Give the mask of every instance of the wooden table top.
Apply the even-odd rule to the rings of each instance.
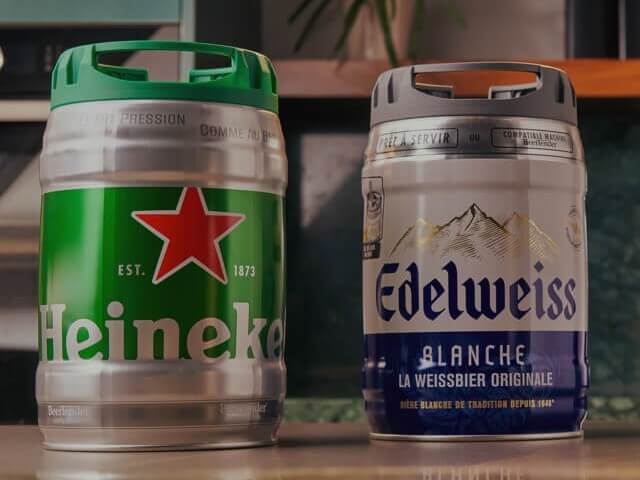
[[[584,439],[541,441],[449,443],[369,442],[366,428],[364,424],[290,424],[282,426],[279,446],[250,449],[182,452],[122,453],[91,453],[46,451],[41,448],[39,430],[33,426],[0,426],[0,479],[144,479],[385,479],[448,480],[597,479],[640,479],[640,423],[620,423],[589,424]]]

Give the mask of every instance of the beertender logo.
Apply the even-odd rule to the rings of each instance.
[[[421,312],[424,318],[434,321],[443,315],[454,320],[465,314],[474,319],[486,318],[494,319],[507,310],[515,319],[521,319],[531,312],[539,319],[546,317],[553,320],[562,316],[569,321],[575,316],[577,306],[575,296],[576,282],[574,278],[564,279],[555,276],[546,283],[541,274],[545,267],[544,262],[552,262],[558,257],[558,248],[554,241],[530,219],[515,212],[502,223],[487,215],[474,203],[466,211],[440,226],[420,218],[403,233],[390,252],[390,259],[404,251],[414,252],[427,250],[431,258],[441,259],[441,277],[422,280],[418,263],[412,262],[405,266],[400,285],[394,284],[401,265],[396,261],[388,261],[382,264],[376,279],[376,310],[382,320],[391,321],[396,314],[408,322]],[[471,261],[500,260],[526,253],[539,260],[532,265],[539,277],[530,283],[523,276],[508,284],[503,278],[461,279],[456,261],[446,259],[458,257]],[[533,299],[530,306],[526,300],[530,295]]]
[[[152,282],[157,285],[190,263],[194,263],[222,283],[227,284],[227,275],[219,242],[246,219],[243,214],[213,211],[208,210],[201,189],[194,187],[183,188],[176,210],[144,211],[133,211],[132,217],[164,242],[155,270]]]

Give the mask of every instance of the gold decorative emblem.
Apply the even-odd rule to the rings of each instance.
[[[382,178],[378,177],[365,177],[363,180],[363,188],[366,200],[365,207],[365,223],[363,231],[363,243],[379,242],[382,237],[382,227],[384,204],[384,195],[382,183]]]
[[[579,249],[582,246],[584,237],[583,230],[582,216],[576,206],[572,206],[568,214],[565,230],[568,241],[575,249]]]
[[[442,257],[457,255],[478,260],[489,257],[502,258],[519,255],[525,249],[541,260],[552,261],[558,254],[557,244],[532,220],[526,216],[515,212],[502,223],[489,216],[474,203],[464,212],[442,225],[436,225],[420,217],[404,232],[391,251],[390,256],[407,249],[427,248],[435,255]]]

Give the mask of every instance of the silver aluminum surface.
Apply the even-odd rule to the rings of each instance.
[[[519,117],[504,117],[490,116],[484,117],[450,116],[400,120],[384,123],[372,127],[365,156],[365,167],[383,161],[404,158],[414,161],[413,168],[419,163],[428,160],[443,160],[456,158],[457,156],[485,158],[546,160],[560,162],[566,159],[577,165],[583,165],[584,154],[578,130],[575,126],[559,121]],[[552,139],[535,139],[536,133],[555,134]],[[529,135],[528,144],[524,144],[524,134]]]
[[[165,186],[190,184],[199,186],[235,188],[269,192],[284,195],[287,179],[287,168],[283,136],[277,116],[270,112],[242,106],[182,101],[130,100],[79,103],[60,107],[51,112],[47,125],[41,159],[40,177],[43,191],[113,185],[139,186],[150,185]],[[227,127],[221,132],[216,126]]]
[[[151,450],[227,448],[273,444],[280,421],[286,386],[285,361],[253,362],[237,359],[232,362],[206,363],[187,361],[138,361],[40,362],[37,372],[36,390],[41,428],[46,448],[68,450]],[[112,186],[179,186],[190,185],[252,190],[284,195],[287,179],[287,164],[279,118],[271,112],[241,106],[183,101],[157,101],[133,100],[81,103],[59,107],[51,113],[46,129],[40,170],[43,191]],[[56,424],[55,415],[47,415],[48,409],[74,409],[75,424],[69,426],[68,415],[63,425]]]

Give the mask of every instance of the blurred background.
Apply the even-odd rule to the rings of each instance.
[[[391,65],[413,61],[492,60],[527,60],[555,65],[568,71],[576,87],[590,182],[588,200],[590,279],[589,349],[591,369],[590,418],[623,420],[640,417],[640,205],[640,101],[640,2],[625,0],[388,0],[382,12],[369,0],[106,0],[0,0],[0,423],[35,423],[34,375],[37,361],[37,269],[39,206],[38,157],[47,116],[50,73],[58,55],[66,48],[79,44],[122,39],[180,39],[222,43],[261,51],[273,60],[278,74],[282,122],[287,144],[290,174],[287,202],[288,285],[287,332],[288,397],[285,418],[290,421],[351,421],[363,418],[360,396],[360,367],[363,351],[361,317],[361,227],[360,168],[368,131],[370,91],[377,75]],[[145,52],[114,59],[109,63],[146,66],[152,79],[181,79],[192,66],[206,67],[206,60],[178,54]],[[460,80],[464,90],[487,93],[479,79]]]

